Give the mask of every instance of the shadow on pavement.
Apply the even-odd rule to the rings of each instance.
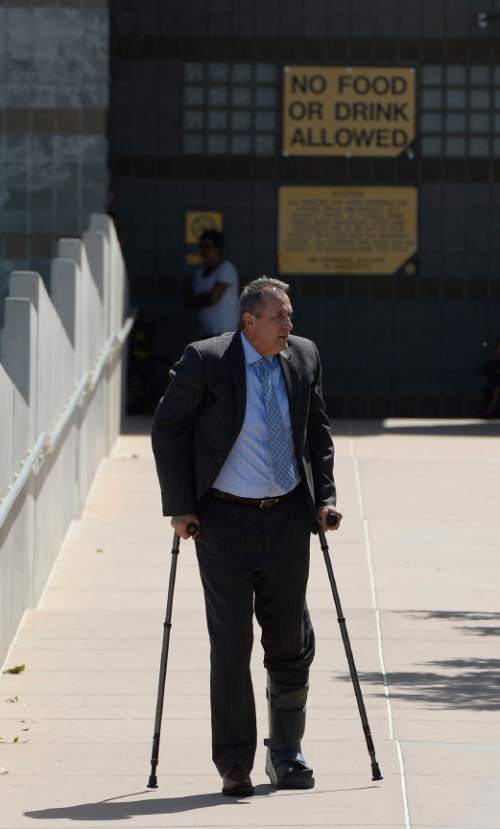
[[[79,821],[116,821],[129,819],[136,816],[147,816],[161,814],[172,814],[208,808],[213,806],[236,805],[245,805],[247,799],[228,798],[219,793],[206,793],[176,797],[168,797],[160,798],[150,797],[146,799],[123,802],[115,802],[103,801],[66,807],[51,808],[34,811],[25,812],[24,815],[35,819],[50,820],[61,819]],[[129,793],[120,797],[133,797]],[[146,794],[145,790],[136,794]]]
[[[79,821],[116,821],[129,819],[138,816],[148,816],[160,814],[173,814],[208,808],[214,806],[241,805],[249,805],[251,798],[238,799],[224,796],[219,793],[208,793],[178,797],[160,798],[153,797],[142,800],[128,801],[124,803],[110,802],[124,798],[149,793],[145,790],[140,792],[122,795],[108,800],[65,807],[50,808],[23,813],[27,817],[44,820],[56,820],[61,819]],[[367,786],[291,792],[286,793],[286,797],[295,796],[331,794],[349,791],[359,791],[367,789],[377,789],[376,784]],[[260,797],[272,794],[279,795],[270,784],[255,785],[255,796]]]
[[[458,630],[467,635],[473,635],[485,637],[500,636],[500,613],[492,612],[452,611],[415,611],[404,614],[416,620],[443,620],[453,622],[460,622],[464,624],[453,625],[454,629]],[[497,624],[480,625],[472,624],[476,622],[492,622]]]
[[[479,711],[500,711],[500,658],[464,657],[461,652],[459,657],[414,664],[414,670],[387,672],[386,677],[391,699],[445,709]],[[437,620],[447,623],[468,636],[474,635],[487,637],[500,635],[500,612],[465,611],[411,610],[413,611],[393,611],[398,615],[403,615],[415,622]],[[359,673],[361,686],[378,686],[382,689],[372,695],[383,698],[383,678],[380,672]],[[349,674],[341,677],[346,682],[351,682]],[[463,641],[457,644],[463,653]]]
[[[149,436],[151,433],[153,419],[152,415],[136,416],[128,415],[123,420],[121,427],[121,435],[144,435]]]
[[[381,435],[430,436],[483,437],[500,437],[500,420],[458,419],[440,419],[398,418],[375,420],[333,420],[333,436],[344,437],[361,437]]]
[[[333,418],[333,435],[339,437],[356,437],[382,435],[411,435],[481,437],[500,437],[500,420],[458,419],[406,419],[402,418],[392,419],[361,419],[357,420],[339,419]],[[127,416],[122,424],[121,433],[125,435],[150,435],[153,416]]]
[[[391,699],[422,704],[432,707],[478,711],[493,711],[500,710],[500,659],[458,658],[426,663],[431,670],[417,670],[405,672],[390,672],[386,674]],[[377,672],[359,674],[361,685],[381,685],[381,674]],[[384,699],[385,695],[382,691],[374,695]],[[350,682],[350,676],[345,676],[343,681]],[[447,672],[432,670],[433,667]]]

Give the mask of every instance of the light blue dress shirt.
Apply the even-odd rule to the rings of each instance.
[[[262,384],[259,378],[256,366],[261,357],[241,332],[246,372],[246,409],[242,428],[222,469],[213,485],[217,489],[242,497],[255,498],[271,497],[285,494],[285,490],[275,481],[268,434]],[[274,357],[274,363],[271,378],[282,416],[286,438],[286,443],[294,468],[296,486],[300,481],[293,442],[288,399],[285,383],[278,357]]]

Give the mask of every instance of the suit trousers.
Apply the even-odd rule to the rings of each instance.
[[[272,748],[298,750],[305,725],[305,708],[308,686],[309,668],[314,657],[315,641],[306,601],[306,591],[309,569],[310,519],[303,489],[301,484],[289,497],[271,508],[263,509],[217,499],[209,495],[203,499],[199,512],[201,533],[196,545],[204,593],[211,650],[211,680],[212,758],[221,775],[235,765],[251,771],[256,748],[256,718],[250,664],[253,641],[253,613],[261,627],[265,666],[268,672],[268,699],[276,711]]]

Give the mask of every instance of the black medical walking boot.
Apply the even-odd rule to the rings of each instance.
[[[269,682],[266,691],[268,702],[270,737],[263,742],[267,745],[266,772],[272,785],[278,789],[309,789],[314,787],[315,782],[312,768],[310,768],[301,752],[301,740],[305,729],[306,705],[308,685],[294,690]]]

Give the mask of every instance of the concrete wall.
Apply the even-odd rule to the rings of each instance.
[[[79,516],[101,459],[110,452],[116,438],[120,423],[122,364],[119,350],[110,352],[99,381],[94,384],[91,378],[110,338],[122,328],[125,302],[125,270],[113,223],[106,215],[95,215],[82,239],[63,239],[51,267],[51,295],[47,291],[40,274],[30,271],[16,271],[11,274],[0,341],[0,409],[2,413],[2,428],[0,432],[0,508],[27,455],[40,437],[45,435],[45,449],[0,528],[0,664],[25,609],[36,605],[71,520]],[[54,445],[54,432],[76,389],[86,377],[79,402]]]
[[[36,0],[18,0],[0,5],[0,323],[2,311],[1,298],[8,292],[8,274],[16,268],[37,270],[47,281],[51,259],[55,254],[58,239],[63,236],[79,236],[85,228],[86,217],[92,212],[105,210],[107,183],[106,156],[106,121],[108,98],[108,12],[106,0]]]

